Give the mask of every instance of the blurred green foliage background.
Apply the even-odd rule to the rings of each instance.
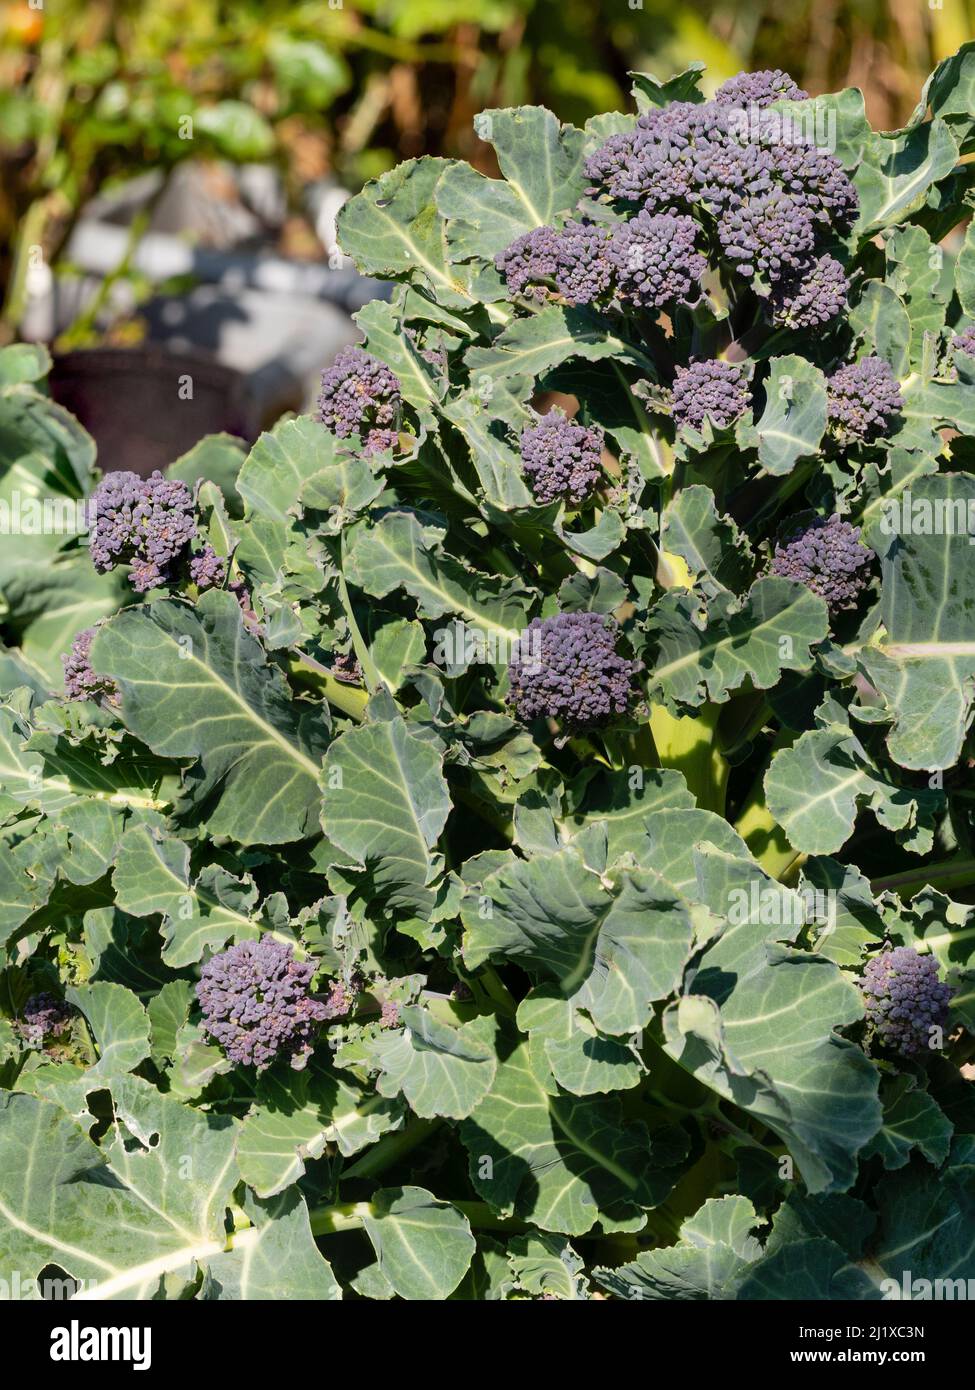
[[[54,262],[85,201],[114,181],[205,153],[240,162],[271,159],[280,164],[290,192],[331,173],[352,188],[403,158],[430,152],[468,158],[483,168],[491,155],[472,133],[472,117],[486,106],[541,102],[575,123],[598,110],[626,105],[627,69],[649,70],[664,76],[696,59],[707,63],[709,87],[742,68],[785,67],[812,93],[854,84],[863,87],[874,126],[895,128],[911,110],[926,73],[972,35],[975,0],[658,0],[308,0],[285,4],[271,0],[0,0],[0,280],[6,287],[4,318],[8,335],[18,315],[26,249],[38,246]]]

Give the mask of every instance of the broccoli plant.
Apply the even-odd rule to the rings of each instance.
[[[873,1299],[903,1279],[972,1275],[975,838],[971,784],[975,687],[975,235],[968,227],[975,172],[975,45],[936,70],[905,130],[872,132],[856,89],[811,99],[782,72],[742,74],[705,99],[699,67],[664,82],[638,74],[630,112],[604,114],[577,130],[538,107],[483,112],[476,133],[494,149],[500,178],[439,158],[410,161],[368,185],[340,213],[344,251],[394,289],[357,315],[364,341],[325,371],[317,413],[281,422],[249,449],[218,435],[149,480],[96,474],[90,440],[44,394],[45,354],[24,346],[0,353],[4,518],[26,515],[18,488],[68,514],[93,502],[88,532],[10,526],[0,558],[3,605],[0,949],[0,1275],[60,1267],[103,1297],[383,1299]]]

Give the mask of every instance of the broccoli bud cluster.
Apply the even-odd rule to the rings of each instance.
[[[930,1048],[933,1029],[945,1029],[948,1017],[948,1006],[954,992],[948,985],[940,980],[938,963],[931,955],[920,955],[914,948],[901,946],[873,957],[866,965],[861,984],[869,1037],[905,1057],[911,1057]]]
[[[598,428],[588,428],[566,418],[562,411],[553,409],[534,426],[529,426],[522,431],[520,445],[523,468],[537,502],[543,505],[559,499],[577,506],[592,494],[602,475],[600,459],[604,433]]]
[[[611,135],[588,159],[586,169],[595,193],[602,190],[623,203],[643,205],[636,218],[695,211],[712,232],[731,266],[746,279],[759,276],[773,293],[768,306],[774,320],[798,328],[828,321],[845,308],[847,285],[839,263],[823,254],[823,240],[850,230],[858,209],[857,191],[839,161],[767,109],[774,101],[807,99],[785,73],[743,73],[724,84],[713,102],[675,102],[641,113],[632,130]],[[758,122],[740,119],[754,110],[761,116]],[[617,230],[609,243],[612,248],[621,234]]]
[[[190,561],[190,577],[200,590],[222,586],[226,579],[226,562],[214,549],[208,541],[199,553],[193,555]]]
[[[871,355],[838,369],[829,379],[827,385],[828,416],[831,429],[840,444],[870,443],[887,432],[891,423],[901,410],[904,403],[898,381],[888,363],[877,355]]]
[[[108,473],[93,493],[95,520],[90,539],[90,552],[96,570],[100,573],[111,571],[120,563],[131,565],[129,581],[139,593],[173,580],[175,563],[184,557],[187,547],[196,534],[193,496],[183,481],[166,479],[157,469],[146,480],[131,472]]]
[[[534,618],[517,644],[509,666],[510,688],[508,698],[519,718],[527,722],[541,716],[559,719],[570,732],[600,725],[627,712],[633,693],[633,678],[640,664],[621,656],[616,649],[616,627],[609,618],[591,611],[561,612],[547,619]]]
[[[231,1061],[264,1070],[280,1057],[287,1057],[294,1069],[302,1069],[312,1050],[316,1025],[328,1018],[326,1006],[309,994],[308,988],[315,969],[314,963],[298,961],[289,946],[266,937],[258,941],[247,940],[211,958],[203,967],[196,991],[203,1012],[202,1033],[223,1047]]]
[[[707,269],[707,259],[695,248],[699,226],[690,216],[659,213],[644,209],[615,231],[607,246],[607,254],[616,272],[616,279],[620,297],[641,307],[658,309],[674,303],[687,303],[699,298],[701,278]]]
[[[771,289],[770,304],[773,324],[791,329],[813,328],[826,323],[835,318],[846,306],[849,290],[849,281],[841,264],[833,256],[825,255],[811,264],[774,282]]]
[[[725,105],[746,107],[753,104],[763,108],[782,100],[808,100],[808,93],[798,87],[790,75],[779,69],[740,73],[726,81],[715,93],[715,102]]]
[[[317,419],[340,439],[359,434],[366,453],[377,453],[394,446],[398,436],[397,428],[402,402],[399,379],[384,362],[356,345],[342,350],[322,374]]]
[[[676,424],[700,429],[707,415],[718,429],[727,428],[742,415],[748,406],[750,399],[746,374],[743,366],[720,360],[692,360],[687,367],[677,367],[672,390],[672,413]]]
[[[961,333],[957,334],[953,337],[952,346],[954,349],[959,350],[970,356],[975,357],[975,323],[965,328]]]
[[[29,997],[12,1024],[15,1033],[28,1048],[35,1051],[52,1051],[58,1041],[71,1030],[73,1011],[66,1002],[47,992],[42,992]]]
[[[70,652],[60,657],[64,668],[64,689],[66,698],[70,700],[97,700],[103,697],[113,704],[119,703],[118,685],[111,678],[95,674],[90,663],[90,648],[95,632],[95,628],[88,628],[77,634],[73,640]]]
[[[504,277],[509,294],[513,297],[522,295],[538,300],[545,299],[546,291],[543,281],[554,281],[558,259],[558,233],[550,226],[539,226],[518,237],[495,257],[496,268]]]
[[[691,217],[645,212],[613,229],[589,222],[570,220],[560,232],[546,225],[521,236],[494,258],[497,268],[504,276],[509,294],[541,301],[553,287],[565,300],[574,305],[589,305],[615,289],[621,298],[643,307],[660,308],[670,304],[688,302],[699,297],[699,282],[707,267],[706,258],[696,250],[697,225]]]
[[[827,518],[818,517],[800,524],[776,545],[771,567],[773,573],[802,583],[825,600],[832,614],[854,607],[869,583],[873,553],[860,542],[860,530],[834,514]]]

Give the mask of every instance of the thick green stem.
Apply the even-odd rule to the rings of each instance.
[[[357,1162],[342,1170],[341,1177],[343,1181],[349,1178],[360,1179],[376,1177],[426,1140],[442,1123],[440,1119],[429,1120],[415,1119],[399,1131],[385,1135]]]
[[[975,857],[958,857],[940,864],[930,865],[921,869],[912,869],[874,880],[871,885],[874,895],[887,891],[893,892],[904,898],[909,898],[922,889],[929,886],[945,893],[951,890],[975,885]]]
[[[715,705],[705,705],[697,716],[674,716],[662,706],[652,704],[649,723],[661,767],[675,768],[682,773],[700,808],[724,814],[729,765],[718,748],[715,731],[722,707]]]
[[[298,679],[310,685],[326,698],[331,705],[356,720],[362,720],[369,697],[369,692],[340,681],[324,666],[313,658],[296,649],[294,654],[289,660],[289,671]]]
[[[310,1212],[311,1229],[315,1237],[341,1233],[361,1228],[367,1218],[378,1212],[371,1202],[353,1202],[337,1204]],[[473,1201],[450,1201],[452,1205],[465,1215],[473,1229],[521,1233],[530,1229],[524,1222],[498,1217],[485,1202]]]
[[[778,879],[784,878],[801,857],[789,842],[781,826],[774,819],[767,805],[764,787],[765,767],[757,776],[742,808],[735,827],[762,868],[772,877]],[[792,744],[798,736],[793,730],[781,730],[773,745],[773,753]]]

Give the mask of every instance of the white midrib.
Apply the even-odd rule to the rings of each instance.
[[[137,1287],[193,1262],[203,1260],[224,1252],[231,1248],[246,1250],[260,1241],[262,1231],[258,1228],[249,1228],[223,1240],[213,1240],[187,1245],[121,1272],[91,1288],[85,1289],[73,1295],[72,1301],[98,1301],[112,1298],[132,1288]]]

